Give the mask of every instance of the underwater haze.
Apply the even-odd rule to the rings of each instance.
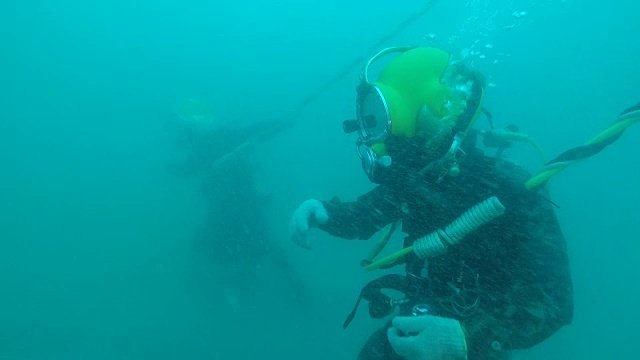
[[[354,359],[365,340],[381,323],[360,310],[349,330],[341,327],[363,284],[376,275],[364,274],[359,265],[372,243],[342,241],[318,231],[308,234],[314,250],[305,252],[288,239],[288,225],[293,210],[305,199],[354,198],[372,187],[362,171],[352,137],[342,133],[342,121],[354,117],[355,90],[364,61],[386,46],[435,45],[458,53],[483,72],[489,85],[485,98],[497,127],[514,124],[537,141],[549,157],[585,143],[640,99],[640,22],[638,1],[474,0],[433,1],[427,12],[396,32],[401,23],[426,6],[427,1],[162,0],[28,1],[7,0],[0,5],[1,66],[0,121],[0,359]],[[574,165],[552,179],[549,187],[569,248],[575,291],[575,320],[539,346],[515,353],[515,359],[637,359],[640,353],[640,267],[637,260],[640,255],[640,168],[638,159],[639,125],[630,127],[619,140],[595,156]],[[254,206],[268,208],[268,226],[261,241],[270,243],[266,261],[254,267],[252,254],[237,262],[224,253],[207,254],[196,242],[210,212],[198,181],[176,175],[175,166],[181,154],[170,119],[186,99],[200,99],[210,105],[214,123],[243,126],[276,119],[292,119],[294,125],[254,146],[254,165],[260,167],[259,185],[271,200]],[[533,148],[518,144],[506,154],[533,172],[544,165]],[[247,274],[240,283],[229,282],[229,273]]]

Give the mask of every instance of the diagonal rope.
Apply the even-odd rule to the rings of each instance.
[[[334,76],[326,81],[313,92],[308,95],[294,107],[290,114],[281,121],[274,122],[274,125],[251,137],[243,143],[227,152],[215,161],[212,165],[214,168],[234,157],[243,153],[257,143],[266,141],[285,130],[291,128],[296,125],[298,119],[307,107],[327,92],[332,87],[337,83],[346,77],[362,64],[366,60],[368,55],[364,55],[356,58],[343,67],[343,69]],[[432,9],[439,0],[430,0],[422,7],[398,24],[395,28],[373,44],[366,52],[368,54],[375,52],[387,42],[398,35]]]

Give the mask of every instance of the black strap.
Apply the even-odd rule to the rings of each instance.
[[[395,304],[391,298],[382,292],[382,289],[391,289],[407,295],[407,280],[405,276],[397,274],[389,274],[383,276],[368,283],[362,288],[359,296],[353,309],[347,317],[343,325],[343,329],[347,328],[354,318],[357,312],[360,302],[363,299],[369,302],[369,315],[374,318],[381,318],[388,315],[392,311]]]
[[[482,82],[477,78],[476,74],[472,74],[471,77],[472,82],[471,93],[466,106],[456,123],[452,132],[452,134],[465,133],[474,119],[477,112],[481,104],[484,90],[482,86]],[[492,125],[492,116],[488,111],[484,112],[485,108],[480,108],[488,118]]]

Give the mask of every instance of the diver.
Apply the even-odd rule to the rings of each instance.
[[[302,296],[303,283],[297,276],[283,251],[271,237],[269,222],[272,195],[261,183],[262,170],[260,158],[254,150],[256,143],[272,135],[279,125],[278,121],[267,121],[246,125],[217,123],[207,105],[197,100],[188,100],[176,112],[174,129],[179,145],[186,151],[177,172],[184,177],[195,179],[199,185],[206,207],[203,225],[196,234],[195,247],[198,253],[210,260],[211,264],[219,268],[217,283],[221,285],[228,304],[237,310],[244,304],[254,304],[257,273],[267,261],[274,266],[296,297]]]
[[[201,101],[190,99],[181,105],[172,117],[170,130],[175,134],[178,146],[186,150],[185,158],[182,162],[182,166],[176,171],[188,176],[209,172],[223,166],[227,166],[234,161],[242,161],[257,143],[264,141],[275,135],[285,127],[283,122],[276,120],[269,120],[245,124],[238,124],[234,122],[220,122],[215,119],[209,106]]]
[[[500,157],[486,155],[477,143],[480,133],[472,128],[481,114],[485,83],[480,74],[446,51],[429,47],[402,47],[382,50],[366,64],[356,96],[356,120],[343,122],[344,132],[358,132],[357,148],[363,169],[375,188],[352,201],[308,199],[293,212],[290,225],[292,242],[309,250],[308,229],[316,228],[343,239],[367,240],[386,226],[399,222],[407,252],[383,268],[404,265],[404,271],[385,275],[364,286],[353,311],[344,323],[345,328],[354,317],[361,299],[367,301],[370,315],[375,318],[393,317],[384,327],[374,332],[360,351],[359,359],[397,359],[420,360],[445,359],[504,359],[510,357],[510,350],[529,348],[544,341],[573,320],[573,288],[565,239],[551,203],[542,190],[532,191],[524,188],[529,175],[524,169]],[[398,53],[380,71],[376,81],[369,81],[368,67],[384,55]],[[396,299],[384,293],[390,289],[404,295]]]

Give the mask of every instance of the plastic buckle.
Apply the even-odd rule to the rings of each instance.
[[[430,310],[429,306],[425,304],[420,304],[413,306],[412,311],[413,316],[420,316],[429,315],[431,311]]]

